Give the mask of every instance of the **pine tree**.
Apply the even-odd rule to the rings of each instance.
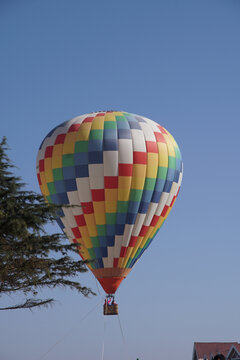
[[[80,285],[77,281],[73,281],[73,277],[87,271],[85,263],[82,260],[76,261],[68,255],[72,251],[77,253],[77,245],[66,243],[64,235],[58,233],[49,235],[45,232],[44,228],[47,223],[54,221],[59,206],[47,204],[42,196],[32,191],[26,191],[20,177],[15,177],[12,171],[13,166],[10,161],[6,153],[8,149],[6,140],[4,137],[0,144],[0,296],[15,294],[17,295],[24,294],[26,300],[22,304],[0,308],[0,310],[23,308],[31,308],[37,306],[47,305],[53,302],[54,298],[42,299],[36,298],[40,289],[46,287],[53,288],[61,286],[74,289],[86,296],[90,293],[94,294],[89,288]],[[34,297],[28,298],[29,294]]]

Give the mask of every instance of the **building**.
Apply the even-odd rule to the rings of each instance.
[[[193,353],[192,360],[240,360],[240,343],[234,342],[195,342],[193,348]]]

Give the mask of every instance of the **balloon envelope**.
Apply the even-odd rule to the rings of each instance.
[[[116,112],[108,111],[82,115],[57,126],[44,139],[39,150],[37,160],[37,175],[42,193],[48,202],[63,205],[57,222],[68,237],[70,241],[80,243],[80,254],[83,260],[90,260],[88,266],[108,294],[113,294],[149,245],[167,217],[178,194],[182,178],[182,163],[180,151],[174,139],[169,132],[157,123],[144,117],[124,112]],[[77,205],[72,207],[64,207],[65,204]]]

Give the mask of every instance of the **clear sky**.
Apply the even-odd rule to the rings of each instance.
[[[103,318],[102,313],[102,298],[98,296],[87,299],[71,291],[60,290],[44,292],[42,296],[54,296],[58,301],[54,307],[44,310],[0,312],[0,360],[38,360],[57,341],[65,337],[44,359],[59,360],[102,360],[103,337],[105,345],[104,360],[112,360],[191,359],[193,341],[240,341],[239,230],[240,171],[239,160],[240,106],[240,0],[41,0],[0,0],[0,134],[6,135],[11,149],[9,154],[28,188],[39,191],[35,171],[35,161],[38,148],[44,136],[59,123],[81,114],[106,109],[119,109],[148,117],[158,122],[169,130],[178,142],[184,161],[184,173],[182,189],[170,215],[154,241],[116,293],[126,345],[123,341],[117,317]],[[90,272],[78,279],[97,292],[96,282]],[[100,305],[84,321],[80,320],[100,301]]]

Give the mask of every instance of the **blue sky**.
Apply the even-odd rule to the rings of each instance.
[[[240,88],[240,0],[120,0],[85,1],[73,0],[28,0],[16,1],[0,0],[0,99],[0,132],[7,137],[10,148],[9,156],[17,167],[16,171],[32,190],[39,191],[35,171],[35,161],[38,148],[45,135],[58,124],[80,114],[107,109],[119,109],[139,114],[157,121],[171,132],[179,144],[184,160],[184,175],[182,189],[171,214],[151,246],[119,288],[117,295],[120,311],[120,317],[126,344],[124,345],[117,318],[103,319],[100,296],[86,299],[71,291],[61,290],[43,292],[42,296],[53,296],[58,300],[55,306],[46,310],[1,312],[0,358],[6,360],[38,360],[59,339],[64,338],[44,359],[59,360],[92,359],[101,360],[103,339],[105,344],[104,360],[174,359],[184,360],[191,357],[193,341],[239,341],[240,294],[239,283],[239,178]],[[78,280],[97,291],[96,282],[88,272]],[[100,301],[99,305],[84,322],[80,320]],[[2,304],[13,300],[1,298]],[[50,230],[58,231],[57,226]]]

